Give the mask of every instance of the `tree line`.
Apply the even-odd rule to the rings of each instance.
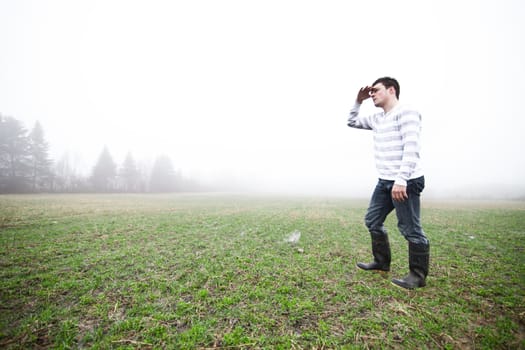
[[[27,130],[22,122],[12,117],[8,117],[0,115],[0,193],[74,192],[159,192],[198,191],[203,189],[199,184],[191,180],[183,178],[179,172],[175,171],[170,157],[165,155],[157,157],[152,166],[139,166],[130,152],[127,154],[122,164],[118,166],[107,147],[104,147],[89,176],[83,175],[75,168],[67,152],[59,161],[54,161],[49,154],[49,144],[46,140],[41,124],[37,121],[31,130]]]

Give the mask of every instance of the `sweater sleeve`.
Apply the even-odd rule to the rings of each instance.
[[[356,102],[350,111],[347,123],[348,126],[353,128],[362,129],[372,130],[372,127],[370,117],[364,117],[360,116],[359,112],[360,110],[361,104],[360,104]]]
[[[420,158],[420,143],[421,121],[421,116],[418,112],[409,110],[403,113],[398,120],[400,133],[402,138],[402,142],[403,152],[400,169],[395,181],[395,184],[406,186],[408,179],[410,179],[415,170]]]

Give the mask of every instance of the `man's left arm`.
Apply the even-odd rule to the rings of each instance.
[[[420,151],[421,115],[417,112],[412,110],[408,110],[402,112],[398,121],[403,147],[403,153],[400,168],[392,190],[392,198],[397,201],[402,201],[408,198],[408,195],[406,189],[408,179],[410,179],[419,161]]]

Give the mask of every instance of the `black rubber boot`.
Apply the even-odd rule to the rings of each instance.
[[[374,258],[374,262],[368,263],[358,262],[357,265],[360,268],[364,270],[369,270],[390,271],[391,254],[389,242],[388,235],[384,234],[371,234],[372,240],[372,251]]]
[[[426,286],[426,278],[428,274],[429,266],[430,248],[428,244],[417,244],[409,242],[409,274],[402,279],[393,279],[391,283],[406,289],[414,289]]]

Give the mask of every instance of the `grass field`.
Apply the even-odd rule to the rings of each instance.
[[[333,198],[291,198],[212,195],[30,195],[26,196],[0,196],[0,348],[15,349],[77,348],[180,349],[207,348],[242,349],[368,349],[525,349],[525,202],[423,202],[423,225],[431,241],[431,266],[426,288],[408,292],[392,285],[390,278],[406,275],[407,269],[407,244],[397,231],[395,217],[387,219],[393,253],[392,272],[387,276],[355,269],[357,260],[370,260],[370,239],[363,223],[367,202]],[[297,244],[286,241],[295,231],[302,233]]]

